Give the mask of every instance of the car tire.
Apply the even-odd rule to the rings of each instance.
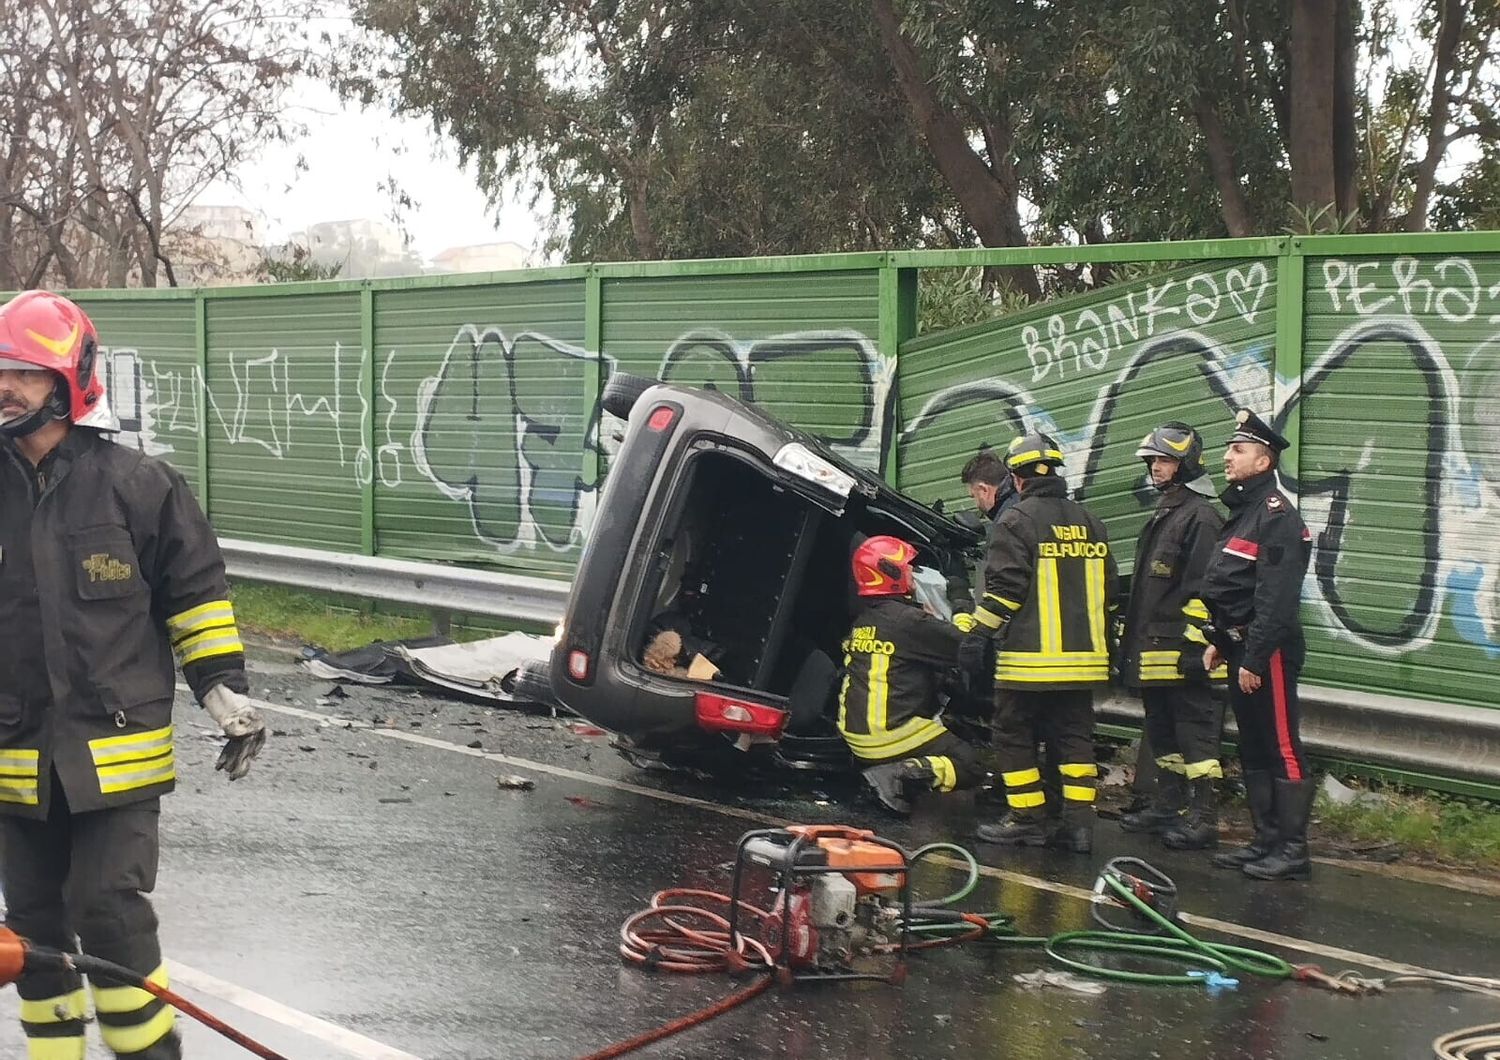
[[[659,380],[617,372],[610,376],[604,387],[601,398],[601,405],[606,412],[622,419],[628,418],[632,409],[642,394],[651,387],[658,384]]]
[[[524,664],[516,673],[513,686],[509,691],[516,699],[550,706],[557,701],[552,691],[549,673],[549,664],[545,662],[532,661]]]

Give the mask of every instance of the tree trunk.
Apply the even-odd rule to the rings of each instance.
[[[1358,191],[1357,147],[1358,133],[1355,110],[1355,77],[1356,55],[1354,13],[1352,0],[1337,0],[1335,35],[1333,119],[1333,140],[1336,205],[1341,218],[1357,216],[1359,210]]]
[[[1293,205],[1310,215],[1337,202],[1334,156],[1334,60],[1336,36],[1335,10],[1339,0],[1292,0],[1290,67],[1291,136],[1290,143],[1291,188]],[[1326,228],[1333,219],[1325,213],[1317,227]]]
[[[648,179],[643,175],[633,173],[627,179],[628,212],[634,242],[639,259],[654,260],[660,256],[648,204]]]
[[[1254,232],[1254,226],[1246,200],[1239,182],[1233,147],[1225,131],[1214,104],[1200,93],[1193,101],[1193,113],[1204,139],[1212,174],[1221,199],[1221,210],[1229,236],[1235,237],[1251,236]]]
[[[1020,218],[1017,190],[1005,188],[998,176],[972,147],[966,129],[950,109],[939,100],[921,66],[920,58],[901,30],[899,17],[891,0],[872,0],[872,10],[883,44],[917,128],[926,143],[934,163],[959,202],[966,217],[985,246],[1024,246],[1027,240]],[[1042,296],[1035,270],[1028,266],[1011,266],[1000,270],[1004,283],[1034,301]],[[992,159],[991,164],[1002,164],[1000,159]]]
[[[1448,128],[1452,99],[1451,75],[1465,15],[1464,0],[1439,0],[1440,21],[1435,48],[1433,84],[1428,120],[1426,152],[1417,165],[1411,208],[1404,217],[1402,227],[1407,231],[1423,231],[1427,226],[1427,217],[1438,167],[1449,146]]]

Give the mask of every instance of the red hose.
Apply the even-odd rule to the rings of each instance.
[[[701,1024],[750,1000],[767,990],[775,980],[768,974],[764,974],[751,986],[698,1011],[665,1024],[657,1028],[584,1057],[583,1060],[607,1060],[625,1055],[633,1051]]]

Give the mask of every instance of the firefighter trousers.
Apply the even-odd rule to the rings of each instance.
[[[70,813],[63,787],[53,774],[49,814],[45,821],[0,815],[0,885],[7,907],[6,925],[18,935],[37,944],[69,952],[81,951],[126,967],[165,986],[167,980],[157,934],[158,920],[146,895],[155,887],[159,853],[159,799],[75,815]],[[24,973],[16,983],[30,1060],[84,1060],[88,999],[77,974],[49,971]],[[146,991],[109,982],[90,983],[94,1011],[104,1042],[119,1057],[131,1060],[179,1060],[180,1049],[174,1027],[175,1012]]]
[[[1241,652],[1233,651],[1227,660],[1231,707],[1237,723],[1239,752],[1244,771],[1265,771],[1282,780],[1299,781],[1307,779],[1308,771],[1300,735],[1300,709],[1296,682],[1301,668],[1288,662],[1283,651],[1279,648],[1271,656],[1259,688],[1253,693],[1243,693],[1239,686]]]
[[[999,688],[995,694],[994,738],[997,762],[1005,787],[1008,806],[1013,813],[1029,817],[1046,812],[1047,798],[1037,752],[1038,734],[1056,757],[1061,778],[1062,810],[1087,810],[1096,799],[1097,773],[1093,744],[1094,718],[1092,693],[1089,688],[1033,692]]]
[[[1183,776],[1190,780],[1202,777],[1221,778],[1220,745],[1223,711],[1205,682],[1142,688],[1147,738],[1156,763],[1161,769]]]
[[[865,767],[915,758],[923,762],[932,770],[934,777],[932,786],[935,791],[946,792],[973,787],[979,784],[984,775],[978,749],[948,730],[940,735],[910,751],[894,757],[878,760],[859,758],[860,766]]]

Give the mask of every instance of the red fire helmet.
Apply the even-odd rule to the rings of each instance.
[[[868,538],[857,547],[852,557],[852,570],[858,595],[862,597],[877,596],[905,596],[911,591],[912,562],[916,556],[916,549],[910,544],[893,536],[881,535]]]

